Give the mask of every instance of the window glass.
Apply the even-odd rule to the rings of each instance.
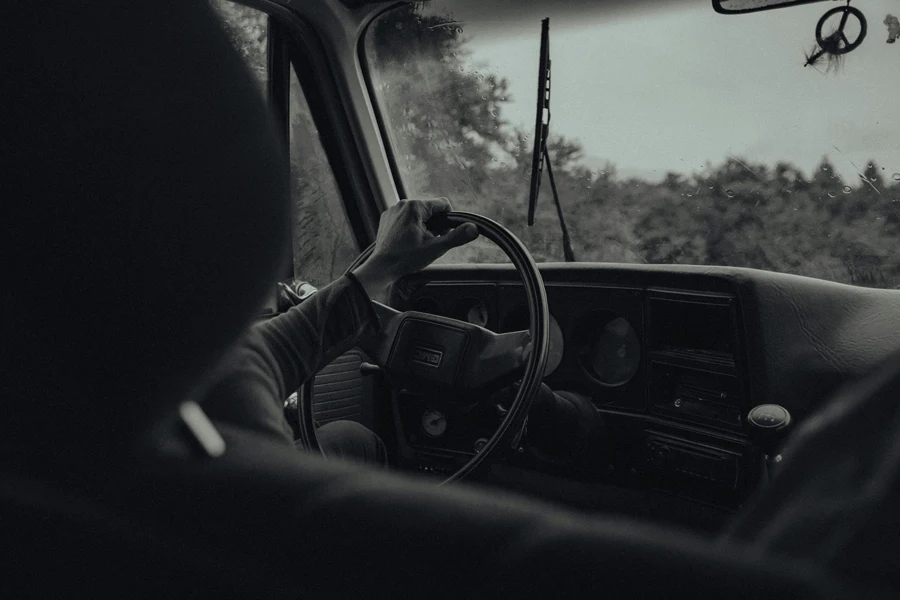
[[[349,226],[344,207],[303,91],[292,68],[290,74],[289,138],[291,167],[292,247],[294,276],[317,287],[323,287],[340,276],[360,251]],[[267,42],[268,18],[265,13],[227,0],[210,0],[212,7],[222,19],[227,34],[259,82],[261,91],[265,96],[267,87]]]
[[[816,3],[739,16],[716,15],[709,3],[557,2],[514,7],[506,0],[438,0],[400,6],[379,16],[366,32],[365,49],[373,91],[408,196],[447,196],[456,208],[481,213],[502,222],[524,241],[538,261],[563,261],[562,235],[545,165],[534,227],[526,227],[542,17],[550,18],[551,100],[548,151],[577,261],[739,266],[798,274],[865,286],[900,288],[900,120],[898,114],[900,48],[890,31],[898,10],[895,0],[873,0],[858,7],[868,16],[868,38],[850,53],[817,57],[815,25],[831,5]],[[490,261],[496,254],[488,247],[475,244],[458,249],[451,259],[456,262]],[[859,37],[859,22],[851,21],[845,31],[850,40]],[[841,21],[833,17],[822,30],[828,35]]]
[[[351,230],[332,170],[326,156],[304,94],[295,73],[292,68],[290,90],[290,136],[293,236],[293,260],[295,277],[308,281],[317,287],[327,285],[343,273],[360,251]]]
[[[267,69],[267,47],[268,17],[266,13],[226,0],[209,0],[213,9],[221,18],[227,35],[244,60],[259,83],[261,93],[266,96],[268,76]]]

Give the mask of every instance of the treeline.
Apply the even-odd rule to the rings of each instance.
[[[854,181],[844,181],[827,158],[809,175],[786,161],[773,165],[756,164],[741,156],[726,156],[700,173],[667,173],[652,181],[621,177],[611,161],[602,169],[590,169],[584,163],[582,146],[577,141],[551,135],[549,150],[576,257],[580,261],[740,266],[800,274],[864,286],[900,288],[900,175],[885,170],[872,159]],[[532,137],[503,119],[503,107],[512,100],[507,79],[473,67],[464,27],[448,16],[425,16],[417,5],[409,4],[382,15],[366,39],[366,54],[374,64],[373,83],[390,128],[389,140],[409,197],[447,196],[457,209],[478,212],[505,224],[526,243],[538,261],[563,261],[561,237],[546,171],[535,226],[525,227]],[[355,253],[327,163],[298,85],[292,81],[291,133],[295,233],[294,256],[297,274],[320,286],[339,275]],[[220,0],[212,0],[226,19],[227,31],[254,71],[264,77],[265,18],[258,12]],[[501,261],[505,258],[491,244],[481,241],[447,255],[445,261]]]
[[[757,164],[732,155],[696,174],[667,173],[653,181],[618,176],[612,162],[602,169],[586,168],[579,142],[552,135],[548,145],[561,200],[569,224],[576,258],[580,261],[716,265],[737,266],[800,274],[864,286],[895,287],[900,283],[900,174],[887,172],[872,159],[854,181],[844,181],[826,156],[809,176],[787,161],[772,165]],[[532,138],[503,120],[503,105],[511,100],[507,80],[469,67],[466,32],[449,17],[424,16],[415,6],[407,6],[387,14],[377,22],[366,50],[375,57],[375,83],[392,127],[392,143],[410,196],[449,196],[457,208],[485,214],[505,224],[527,244],[538,261],[563,261],[561,237],[546,171],[534,228],[525,227]],[[450,260],[502,260],[497,250],[481,243],[455,253]]]

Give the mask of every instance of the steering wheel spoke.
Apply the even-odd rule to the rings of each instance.
[[[528,330],[497,334],[478,327],[480,338],[475,347],[469,352],[464,366],[461,389],[481,389],[489,392],[496,391],[513,383],[521,374],[525,366],[530,347],[531,334]]]

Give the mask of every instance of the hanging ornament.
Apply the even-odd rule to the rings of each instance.
[[[826,59],[827,63],[826,71],[839,69],[842,65],[845,55],[860,46],[867,34],[867,20],[860,10],[851,6],[849,0],[846,6],[833,8],[825,13],[818,22],[816,28],[816,44],[806,55],[806,61],[804,66],[816,66]],[[851,40],[852,31],[857,28],[847,26],[852,21],[858,22],[858,32]]]
[[[895,16],[888,14],[885,18],[883,22],[887,27],[888,31],[888,36],[887,43],[895,43],[900,36],[900,20]]]

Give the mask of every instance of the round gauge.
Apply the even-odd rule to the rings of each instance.
[[[621,317],[616,317],[594,329],[594,337],[587,352],[583,357],[584,365],[599,382],[611,386],[619,386],[625,384],[633,378],[639,369],[641,357],[641,351],[639,339],[633,328],[627,320]]]
[[[620,386],[630,381],[638,372],[641,362],[641,348],[638,335],[627,320],[608,310],[595,310],[579,320],[574,331],[572,343],[576,349],[582,367],[588,375],[600,384],[612,387]]]
[[[426,434],[432,437],[439,437],[445,433],[447,426],[447,421],[445,416],[437,410],[429,409],[424,412],[422,419],[422,427]]]
[[[562,360],[564,349],[564,338],[560,327],[556,319],[550,314],[550,335],[548,357],[547,363],[544,372],[544,377],[551,375],[558,367]]]
[[[466,317],[466,322],[482,327],[486,327],[489,319],[489,313],[487,305],[483,302],[478,301],[467,310]]]

